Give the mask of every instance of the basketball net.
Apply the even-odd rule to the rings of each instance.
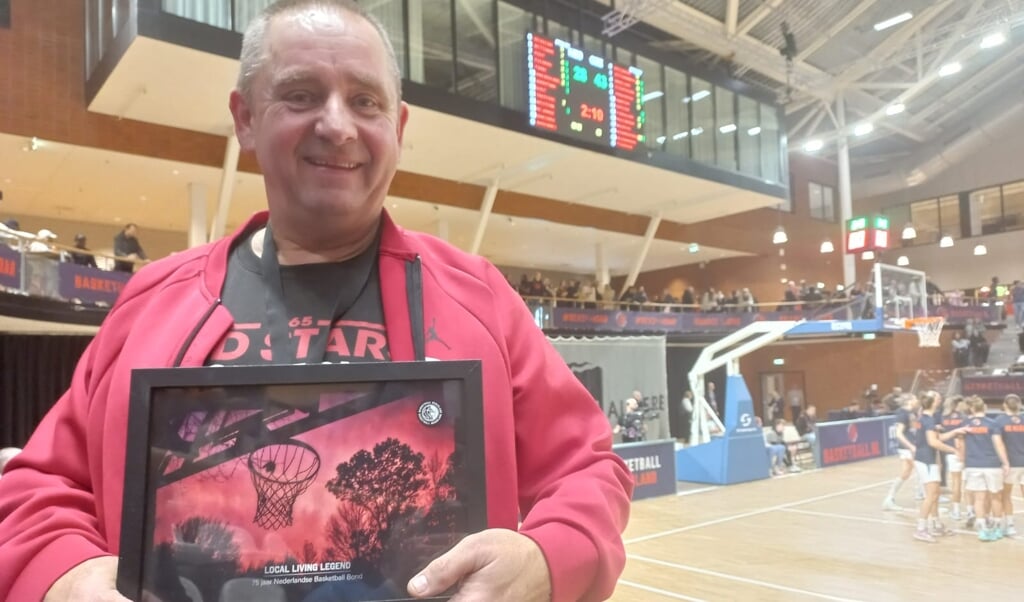
[[[907,328],[911,328],[917,332],[919,339],[919,347],[940,347],[940,337],[945,320],[943,317],[922,317],[920,318],[913,318],[906,321]]]
[[[266,529],[273,530],[292,525],[293,519],[292,512],[296,498],[308,488],[318,473],[320,462],[317,452],[307,444],[294,440],[289,440],[283,443],[266,445],[252,452],[248,459],[248,465],[257,494],[257,503],[254,523]]]

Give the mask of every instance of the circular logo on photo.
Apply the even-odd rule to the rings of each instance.
[[[430,426],[437,424],[441,419],[443,415],[443,411],[440,405],[434,401],[426,401],[419,406],[418,413],[418,418],[422,424]]]
[[[751,414],[745,413],[740,415],[740,425],[743,427],[748,427],[752,426],[753,422],[753,418]]]

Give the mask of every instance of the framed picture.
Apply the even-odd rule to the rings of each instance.
[[[154,597],[164,602],[221,602],[249,600],[289,602],[412,600],[406,592],[407,580],[466,535],[487,528],[481,370],[479,361],[339,364],[147,369],[132,372],[118,590],[133,601]]]

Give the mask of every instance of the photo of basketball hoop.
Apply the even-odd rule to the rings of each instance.
[[[479,362],[434,362],[346,365],[193,368],[135,371],[132,400],[118,589],[134,600],[146,593],[165,600],[265,599],[297,602],[405,600],[407,579],[466,535],[486,528]]]

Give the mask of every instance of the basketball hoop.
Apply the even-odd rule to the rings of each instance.
[[[298,496],[308,488],[318,473],[320,462],[317,452],[307,444],[296,440],[289,440],[283,443],[266,445],[253,451],[248,457],[248,465],[257,494],[256,513],[253,522],[265,529],[275,530],[292,524],[294,503]]]
[[[912,318],[905,320],[905,327],[916,331],[919,338],[919,347],[939,347],[941,331],[945,322],[945,318],[938,316]]]

